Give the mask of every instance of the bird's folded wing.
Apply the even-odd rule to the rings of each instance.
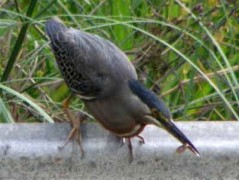
[[[51,46],[54,52],[54,54],[57,60],[57,63],[67,84],[68,84],[72,91],[79,95],[83,99],[94,99],[100,94],[101,90],[100,83],[101,77],[93,73],[89,73],[90,67],[86,65],[88,58],[87,53],[89,54],[88,50],[84,48],[79,46],[78,40],[79,39],[75,37],[75,33],[73,29],[70,29],[61,23],[56,21],[54,19],[46,22],[46,31],[51,41]]]

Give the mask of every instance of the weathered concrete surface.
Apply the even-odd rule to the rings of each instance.
[[[198,122],[196,123],[177,123],[181,130],[185,133],[198,149],[201,154],[201,158],[196,157],[188,151],[181,155],[175,153],[175,149],[180,145],[176,140],[162,130],[152,126],[147,126],[142,135],[147,143],[140,146],[138,138],[134,138],[133,142],[135,157],[132,163],[128,163],[128,152],[127,145],[122,145],[121,141],[113,136],[108,135],[108,132],[92,122],[82,127],[83,135],[83,144],[86,154],[84,159],[80,159],[80,151],[77,143],[70,143],[60,152],[57,147],[62,144],[70,130],[69,124],[19,124],[15,125],[5,124],[0,125],[0,179],[105,179],[163,179],[196,179],[201,180],[206,179],[210,180],[215,179],[239,179],[239,122]]]

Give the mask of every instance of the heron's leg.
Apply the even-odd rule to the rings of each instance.
[[[141,144],[145,144],[145,141],[143,137],[139,135],[135,136],[138,137],[140,139],[139,142]]]
[[[77,141],[80,147],[82,159],[84,156],[84,151],[81,142],[81,137],[80,126],[82,119],[80,114],[78,117],[79,118],[75,118],[71,112],[70,113],[69,107],[70,101],[73,96],[73,94],[71,94],[68,98],[63,101],[63,109],[67,117],[70,121],[72,126],[72,128],[66,140],[63,145],[59,147],[60,150],[64,148],[68,143],[70,139],[75,138],[76,138]]]
[[[133,152],[133,148],[131,140],[131,138],[126,138],[128,142],[129,154],[129,162],[132,162],[134,158]]]

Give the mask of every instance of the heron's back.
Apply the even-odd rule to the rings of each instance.
[[[60,22],[55,19],[49,20],[46,25],[46,31],[51,41],[51,45],[53,50],[60,70],[66,82],[73,92],[77,93],[84,99],[90,99],[102,97],[115,93],[120,88],[119,84],[126,85],[129,79],[137,79],[137,75],[134,67],[123,52],[112,43],[96,35],[91,34],[71,28],[68,28]]]

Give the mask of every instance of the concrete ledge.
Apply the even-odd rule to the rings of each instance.
[[[181,155],[175,153],[175,149],[180,145],[176,140],[162,130],[152,126],[148,126],[142,134],[147,144],[140,145],[137,138],[134,138],[133,142],[135,157],[132,163],[128,163],[128,152],[127,145],[122,145],[121,140],[110,134],[95,123],[89,123],[82,126],[83,136],[83,144],[86,154],[84,159],[80,159],[80,151],[77,143],[70,143],[60,152],[57,147],[62,144],[70,130],[69,124],[4,124],[0,125],[0,179],[103,179],[173,179],[239,179],[239,173],[238,169],[239,163],[239,122],[198,122],[196,123],[176,123],[199,150],[201,154],[201,158],[196,157],[188,151]]]

